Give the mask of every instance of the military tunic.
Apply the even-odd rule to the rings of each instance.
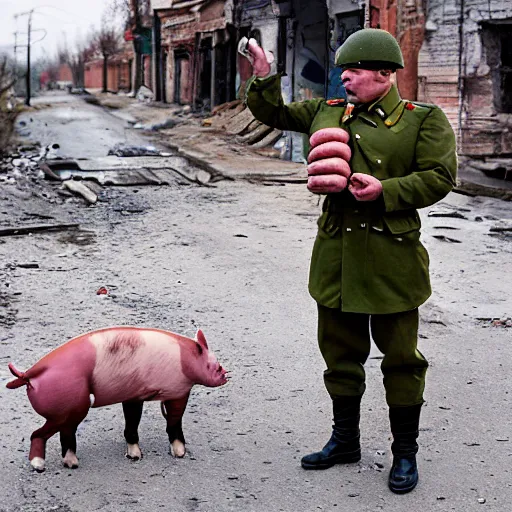
[[[326,127],[341,127],[349,131],[352,156],[350,163],[352,172],[369,174],[381,180],[383,190],[382,197],[373,202],[359,202],[346,190],[337,194],[328,194],[323,205],[323,212],[318,220],[318,234],[314,245],[310,269],[309,292],[319,305],[351,313],[386,314],[414,310],[431,295],[428,253],[420,241],[420,220],[417,209],[432,205],[447,195],[455,185],[457,166],[455,135],[445,115],[437,106],[403,101],[394,85],[386,96],[359,112],[345,115],[346,106],[333,106],[321,98],[285,105],[282,99],[279,74],[263,79],[251,79],[247,89],[247,105],[258,120],[272,127],[309,134]]]

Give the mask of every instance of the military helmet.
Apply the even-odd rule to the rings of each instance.
[[[388,68],[395,69],[404,67],[403,56],[397,41],[390,33],[384,30],[371,28],[362,29],[350,35],[342,45],[337,50],[335,56],[335,65],[343,67],[356,67],[368,69],[383,69]]]

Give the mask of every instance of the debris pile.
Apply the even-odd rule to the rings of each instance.
[[[37,171],[39,163],[41,159],[41,151],[39,147],[35,145],[31,146],[23,146],[19,147],[11,153],[0,159],[0,179],[2,182],[9,181],[9,176],[13,174],[17,175],[23,171],[30,170],[35,170]]]
[[[36,143],[16,147],[12,152],[0,158],[0,186],[9,186],[4,189],[12,195],[22,199],[27,199],[34,196],[39,197],[53,203],[62,203],[65,198],[45,182],[43,173],[39,166],[46,156],[51,151],[55,151],[55,148],[43,147]]]
[[[152,156],[171,156],[171,154],[162,152],[155,147],[149,145],[145,146],[135,145],[130,145],[122,143],[116,143],[108,152],[109,157],[112,155],[120,157],[129,157]]]
[[[262,149],[274,145],[283,135],[282,131],[268,126],[255,119],[251,112],[241,100],[236,100],[218,106],[213,109],[211,117],[203,119],[202,124],[205,127],[210,127],[217,130],[221,130],[231,137],[234,137],[234,141],[241,144],[246,144],[255,149]],[[280,152],[276,150],[274,155],[269,156],[280,156]]]

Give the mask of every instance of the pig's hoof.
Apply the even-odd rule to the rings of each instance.
[[[66,453],[65,457],[63,459],[63,465],[68,468],[73,469],[79,468],[78,467],[78,459],[76,455],[73,451],[69,450]]]
[[[182,441],[175,439],[171,444],[171,454],[175,457],[180,458],[184,457],[184,456],[186,452],[185,445]]]
[[[39,457],[34,457],[30,462],[32,469],[40,473],[44,472],[45,470],[45,461],[43,458]]]
[[[138,443],[132,444],[127,443],[127,451],[125,455],[128,459],[135,461],[142,459],[143,455],[138,444],[136,444]]]

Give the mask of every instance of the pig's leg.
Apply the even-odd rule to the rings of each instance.
[[[47,420],[43,426],[32,433],[31,438],[31,445],[29,455],[29,460],[32,468],[38,472],[43,472],[45,469],[45,457],[46,441],[60,430],[61,424],[50,420]]]
[[[65,467],[72,469],[76,469],[78,466],[78,459],[76,455],[76,433],[77,427],[69,427],[61,429],[60,434],[60,438],[62,451],[63,463]]]
[[[138,429],[142,415],[144,401],[129,401],[122,403],[125,420],[125,425],[124,436],[127,443],[127,450],[126,457],[132,460],[139,460],[143,456],[138,443],[139,443]]]
[[[78,459],[76,455],[76,432],[79,425],[87,415],[89,408],[89,403],[83,400],[82,401],[81,408],[74,411],[70,414],[66,420],[66,422],[60,429],[60,437],[63,461],[63,465],[71,469],[76,469],[78,466]]]
[[[65,443],[71,442],[77,427],[86,416],[91,404],[89,393],[89,388],[87,376],[79,375],[74,378],[58,368],[53,369],[37,377],[27,391],[30,401],[36,412],[47,419],[46,424],[31,435],[31,447],[29,457],[32,467],[38,471],[44,471],[44,462],[46,441],[59,431],[63,431]],[[66,386],[61,384],[65,378]],[[76,448],[71,444],[72,449]]]
[[[180,399],[163,401],[163,405],[166,412],[165,416],[167,420],[167,427],[166,431],[168,435],[171,446],[171,452],[174,457],[182,457],[186,454],[185,444],[185,440],[182,428],[182,418],[188,401],[189,395],[187,394],[186,396]]]

